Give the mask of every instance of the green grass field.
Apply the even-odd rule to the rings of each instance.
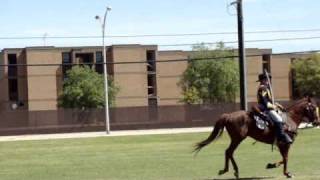
[[[191,133],[189,134],[167,135],[137,136],[119,137],[109,137],[78,139],[35,141],[0,142],[0,180],[7,180],[116,180],[164,180],[179,179],[184,180],[193,179],[197,180],[218,179],[228,179],[233,178],[233,170],[222,176],[217,176],[218,170],[222,169],[224,161],[224,150],[228,145],[229,139],[225,132],[223,137],[214,143],[205,148],[195,158],[191,152],[193,144],[207,137],[209,133]],[[298,139],[291,149],[289,164],[289,170],[297,177],[294,179],[320,179],[320,148],[319,144],[320,130],[304,130],[299,133]],[[271,170],[265,170],[266,163],[280,160],[280,156],[277,150],[271,153],[271,146],[259,143],[252,145],[253,140],[248,138],[239,148],[235,155],[237,161],[240,169],[240,178],[262,178],[285,179],[282,175],[282,168]]]

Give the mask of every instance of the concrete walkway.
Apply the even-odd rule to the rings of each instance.
[[[213,127],[203,127],[199,128],[187,128],[165,129],[159,129],[145,130],[141,130],[111,131],[110,135],[105,133],[107,132],[88,132],[72,133],[50,134],[28,135],[6,136],[0,136],[0,142],[7,141],[14,141],[35,140],[41,140],[58,139],[79,138],[100,137],[108,137],[123,136],[144,135],[148,135],[169,134],[189,133],[204,132],[208,132],[212,131]]]
[[[131,130],[115,131],[111,131],[110,135],[105,133],[107,132],[89,132],[71,133],[49,134],[28,135],[6,136],[0,136],[0,142],[9,141],[14,141],[35,140],[41,140],[58,139],[79,138],[101,137],[108,137],[123,136],[144,135],[148,135],[169,134],[190,133],[205,132],[211,132],[213,129],[213,127],[203,127],[199,128],[183,128],[167,129],[163,129],[141,130]],[[306,124],[302,124],[298,127],[301,128],[310,128],[311,125]],[[316,128],[319,129],[319,127]]]

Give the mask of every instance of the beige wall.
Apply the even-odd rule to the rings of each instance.
[[[181,99],[183,98],[182,94],[182,90],[180,86],[178,84],[181,78],[183,73],[187,68],[188,62],[186,61],[181,61],[179,62],[161,62],[157,63],[157,91],[159,99],[158,105],[174,105],[181,104]],[[159,61],[163,60],[186,59],[188,58],[188,54],[186,52],[178,51],[160,51],[158,55],[158,59]]]
[[[61,73],[59,66],[28,66],[27,69],[28,78],[28,82],[29,110],[53,110],[57,109],[57,97],[58,91],[57,84],[58,82],[56,76]],[[61,52],[53,49],[26,49],[27,64],[61,64],[62,58]]]
[[[57,109],[57,101],[58,95],[62,88],[61,66],[29,66],[27,67],[19,67],[19,95],[22,100],[28,100],[26,107],[30,110],[53,110]],[[148,106],[147,68],[146,63],[138,63],[136,64],[114,64],[114,77],[116,84],[120,87],[120,91],[116,98],[116,103],[117,107],[143,106]],[[181,103],[182,96],[181,91],[181,87],[178,86],[181,76],[187,67],[187,61],[179,62],[159,62],[156,64],[157,68],[157,87],[158,105],[176,105]],[[36,48],[14,49],[5,50],[1,55],[0,63],[6,63],[6,53],[18,53],[18,63],[37,64],[60,64],[62,61],[62,52],[73,52],[73,56],[77,53],[93,53],[95,61],[95,51],[101,51],[100,47],[81,47],[77,48]],[[129,61],[146,62],[146,50],[156,50],[157,60],[187,59],[191,52],[179,51],[157,51],[157,46],[127,45],[118,45],[109,47],[108,55],[108,59],[116,63]],[[289,77],[290,69],[290,57],[286,56],[273,56],[271,60],[271,71],[273,78],[274,93],[277,100],[288,100],[290,97],[290,81]],[[256,101],[257,80],[258,74],[262,72],[262,54],[271,54],[271,49],[248,49],[247,54],[247,66],[248,102]],[[1,86],[0,100],[5,101],[8,108],[8,84],[6,74],[8,68],[0,68],[0,88]],[[255,57],[249,57],[252,55],[260,55]]]
[[[5,68],[4,66],[0,66],[0,110],[1,112],[4,108],[4,99],[5,91],[4,93],[5,85],[4,77],[5,73]],[[0,65],[4,65],[5,64],[4,61],[3,53],[0,53]]]
[[[0,80],[4,78],[4,66],[0,66]],[[3,55],[4,54],[0,53],[0,65],[4,65],[4,60]]]
[[[146,63],[139,63],[135,64],[114,64],[114,77],[115,83],[121,88],[116,98],[116,107],[141,106],[148,106],[148,98],[147,75],[147,68]],[[146,48],[139,46],[113,46],[112,51],[112,58],[115,63],[120,62],[136,61],[139,62],[143,61],[146,62]]]
[[[27,67],[25,66],[18,66],[18,87],[19,101],[26,102],[27,102],[28,98],[28,93],[27,88],[28,90],[27,77],[28,79],[27,72]],[[20,64],[26,64],[26,55],[24,51],[22,51],[18,54],[17,55],[17,63]],[[28,107],[28,104],[26,103],[25,102],[25,106],[21,107],[25,109],[29,108]]]
[[[247,94],[248,98],[247,101],[250,102],[256,102],[257,100],[256,94],[257,92],[257,88],[259,84],[260,83],[256,82],[260,73],[262,73],[262,57],[260,56],[256,56],[258,57],[248,57],[247,60]]]
[[[0,94],[0,98],[2,101],[0,107],[1,109],[5,111],[5,110],[9,110],[9,102],[8,85],[8,81],[7,77],[8,67],[6,66],[2,68],[2,77],[0,79],[0,85],[1,89]],[[3,51],[1,55],[2,56],[2,60],[1,61],[5,64],[7,64],[7,60],[6,53]]]
[[[273,56],[271,62],[272,86],[273,85],[274,96],[276,100],[289,100],[291,95],[290,80],[290,72],[291,60],[289,57],[285,56]]]

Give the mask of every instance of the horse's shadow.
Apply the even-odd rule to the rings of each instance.
[[[224,178],[226,179],[220,178],[206,179],[203,180],[255,180],[268,179],[272,179],[275,177],[246,177],[244,178],[237,178],[239,179],[233,178]]]

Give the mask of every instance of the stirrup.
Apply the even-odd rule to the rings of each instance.
[[[291,138],[288,134],[284,134],[285,139],[284,137],[286,143],[288,144],[292,144],[293,140]]]
[[[284,135],[280,135],[280,137],[278,139],[279,142],[282,142],[286,144],[292,144],[293,142],[291,138],[288,134],[282,134]]]

